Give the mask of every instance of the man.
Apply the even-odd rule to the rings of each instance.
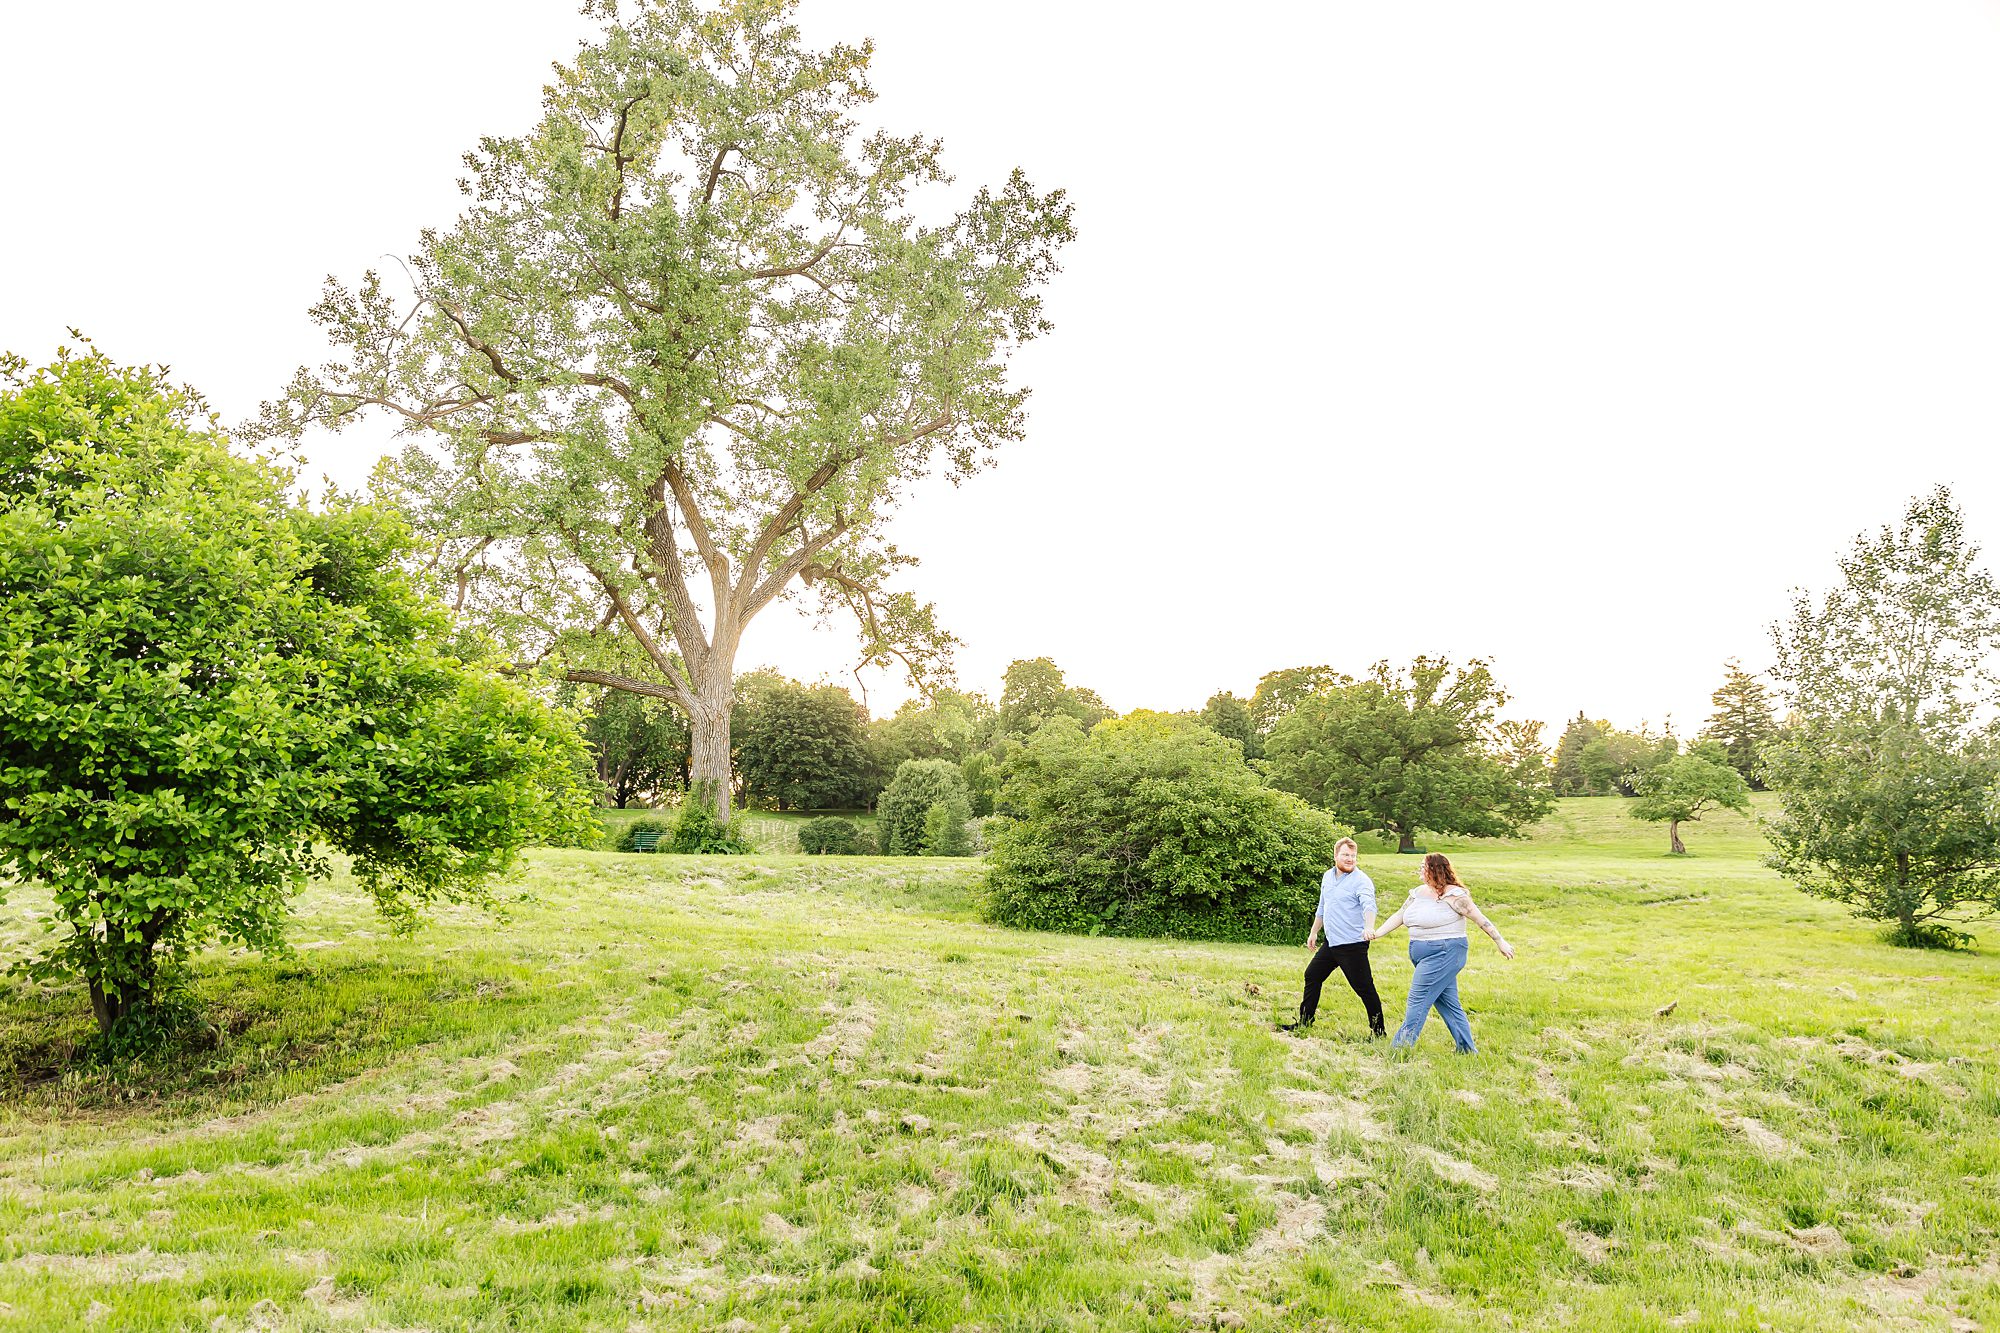
[[[1358,867],[1358,845],[1349,837],[1336,844],[1334,866],[1324,874],[1319,904],[1305,946],[1313,954],[1305,970],[1304,993],[1296,1023],[1280,1024],[1281,1030],[1296,1031],[1314,1023],[1322,986],[1332,970],[1339,969],[1364,1006],[1372,1036],[1386,1036],[1382,1006],[1374,984],[1368,956],[1368,937],[1376,925],[1377,907],[1374,884]]]

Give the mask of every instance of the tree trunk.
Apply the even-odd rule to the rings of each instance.
[[[1907,852],[1899,850],[1896,854],[1897,878],[1896,906],[1900,929],[1906,939],[1913,938],[1916,921],[1913,901],[1909,889],[1909,874],[1910,858]]]
[[[1399,840],[1398,850],[1399,854],[1410,854],[1416,852],[1417,848],[1414,840],[1413,831],[1399,829],[1396,830]]]
[[[168,916],[160,915],[144,920],[136,932],[129,933],[119,925],[108,923],[103,943],[98,946],[96,959],[99,975],[90,977],[88,983],[92,1012],[101,1033],[109,1033],[120,1020],[150,1004],[157,973],[156,944],[170,922]]]
[[[701,682],[689,721],[692,741],[689,792],[709,795],[714,802],[718,820],[725,824],[730,820],[733,784],[730,729],[733,698],[733,679],[728,669]]]
[[[1670,853],[1676,855],[1682,855],[1686,853],[1686,849],[1678,831],[1679,820],[1670,820]]]

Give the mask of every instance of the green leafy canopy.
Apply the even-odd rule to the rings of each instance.
[[[866,663],[903,665],[925,684],[948,675],[953,642],[929,607],[888,582],[913,560],[886,540],[886,520],[922,477],[968,478],[1023,430],[1026,393],[1007,376],[1013,350],[1048,329],[1040,294],[1074,228],[1063,192],[1038,193],[1019,171],[933,218],[931,198],[949,182],[936,140],[863,128],[870,46],[805,47],[788,0],[745,0],[712,11],[683,0],[626,5],[592,3],[604,33],[553,74],[538,125],[522,136],[485,138],[466,159],[466,210],[450,227],[426,232],[403,266],[414,289],[403,303],[375,271],[352,287],[332,281],[315,311],[338,355],[266,408],[259,430],[284,436],[385,411],[420,441],[380,469],[376,483],[434,544],[462,603],[524,660],[553,660],[572,678],[676,700],[693,721],[693,777],[727,792],[729,686],[743,627],[773,600],[809,588],[827,609],[854,613]]]
[[[394,515],[336,496],[321,513],[291,503],[283,469],[233,453],[189,392],[170,388],[155,369],[121,369],[91,348],[32,374],[14,357],[0,389],[0,875],[43,884],[54,897],[57,944],[32,966],[37,975],[83,975],[105,1026],[148,997],[159,963],[215,938],[279,949],[288,895],[323,864],[322,844],[347,852],[383,910],[401,926],[435,898],[475,898],[527,838],[581,835],[587,808],[574,723],[494,673],[456,659],[448,616],[398,568],[411,539]]]

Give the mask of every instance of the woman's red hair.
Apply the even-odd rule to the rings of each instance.
[[[1441,897],[1448,887],[1462,886],[1448,858],[1441,854],[1432,853],[1425,856],[1422,869],[1422,876],[1426,884]]]

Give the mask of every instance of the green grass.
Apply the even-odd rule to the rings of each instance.
[[[1691,857],[1664,856],[1665,834],[1607,801],[1570,801],[1531,839],[1445,849],[1521,954],[1511,965],[1477,939],[1463,986],[1484,1054],[1460,1060],[1434,1023],[1410,1062],[1389,1062],[1336,979],[1311,1038],[1275,1035],[1270,1021],[1296,1003],[1302,950],[1022,934],[979,923],[977,862],[778,857],[713,859],[550,851],[530,859],[506,923],[452,911],[413,940],[389,938],[348,880],[316,886],[300,904],[296,960],[219,953],[202,961],[196,989],[224,1036],[179,1069],[113,1077],[67,1063],[87,1024],[78,991],[0,982],[0,1329],[1190,1329],[1963,1329],[2000,1326],[2000,963],[1991,929],[1972,953],[1908,952],[1761,869],[1755,828],[1733,817],[1686,829]],[[20,892],[0,920],[0,964],[22,954],[42,901]],[[1376,947],[1377,979],[1397,1009],[1410,971],[1399,940]],[[1388,901],[1414,878],[1414,857],[1365,858]]]

